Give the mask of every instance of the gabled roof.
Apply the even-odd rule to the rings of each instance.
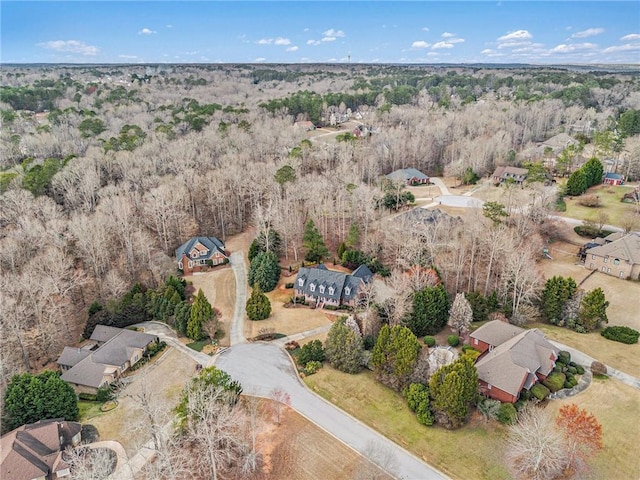
[[[313,296],[321,296],[338,302],[343,301],[349,301],[357,295],[360,286],[362,282],[367,283],[373,278],[373,274],[366,265],[361,265],[350,275],[343,272],[329,270],[322,264],[314,268],[300,268],[296,277],[295,284],[295,288],[306,295]],[[324,287],[324,293],[320,292],[320,286]],[[303,285],[299,286],[299,280],[303,280]],[[330,294],[330,287],[332,288],[333,294]],[[314,290],[310,290],[313,284]]]
[[[429,180],[429,177],[418,170],[414,168],[407,168],[403,169],[400,169],[386,175],[386,178],[393,180],[408,181],[414,178],[421,180]]]
[[[499,320],[493,320],[482,326],[470,334],[470,338],[475,338],[488,344],[494,346],[499,345],[516,336],[524,331],[522,328]]]
[[[578,145],[579,143],[578,141],[566,133],[563,132],[550,138],[542,143],[543,145],[548,146],[556,150],[562,150],[570,145]]]
[[[634,233],[630,233],[608,243],[587,250],[587,254],[591,254],[603,257],[608,257],[623,260],[633,265],[640,264],[640,235]]]
[[[200,259],[208,259],[217,251],[226,256],[224,244],[216,237],[197,236],[192,238],[178,247],[175,252],[176,258],[179,261],[185,253],[188,257],[189,252],[199,243],[206,247],[208,251],[206,255],[197,257]]]
[[[367,266],[363,264],[358,267],[352,272],[351,276],[360,278],[369,280],[372,276],[373,278],[373,273],[371,271]]]
[[[499,345],[478,360],[476,364],[479,379],[512,395],[517,396],[524,385],[528,383],[529,376],[538,372],[547,376],[553,368],[558,355],[558,349],[547,340],[542,332],[537,329],[523,331],[512,338]]]
[[[605,174],[603,178],[605,179],[620,180],[624,180],[624,175],[615,173],[613,173],[609,172]]]
[[[0,478],[15,480],[31,480],[35,478],[46,477],[52,473],[69,467],[62,459],[61,452],[71,441],[73,437],[80,432],[81,424],[74,422],[67,422],[60,419],[54,419],[41,421],[31,424],[22,426],[4,435],[0,440]]]
[[[98,325],[94,331],[95,338],[93,334],[91,339],[102,338],[109,338],[106,342],[97,349],[76,363],[61,375],[62,380],[72,383],[97,388],[101,386],[104,376],[115,368],[123,365],[130,359],[135,349],[143,349],[152,342],[157,341],[158,337],[154,335],[130,330]],[[73,355],[67,352],[69,347],[65,347],[61,356],[58,360],[58,364],[67,365],[63,361],[67,360],[67,357]]]
[[[503,166],[501,167],[497,167],[493,174],[493,177],[504,178],[520,178],[524,179],[528,174],[528,170],[521,168],[509,166]]]
[[[91,354],[91,350],[71,347],[66,346],[57,361],[58,364],[63,366],[72,367]]]

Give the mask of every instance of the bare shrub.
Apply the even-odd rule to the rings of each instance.
[[[578,202],[580,205],[592,208],[596,208],[601,206],[601,202],[599,196],[591,194],[589,195],[584,195],[580,197],[579,196]]]

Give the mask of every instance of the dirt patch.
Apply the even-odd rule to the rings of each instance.
[[[135,402],[130,396],[140,391],[142,383],[149,385],[153,391],[162,396],[168,405],[176,404],[180,393],[184,385],[195,371],[195,362],[177,350],[169,349],[160,359],[153,364],[144,366],[127,379],[131,381],[125,392],[118,397],[118,408],[90,419],[87,423],[96,427],[100,434],[100,438],[116,440],[122,444],[129,456],[133,455],[141,445],[148,440],[143,432],[134,427],[139,419]]]
[[[270,445],[265,460],[265,465],[269,467],[269,471],[264,474],[263,478],[276,480],[286,478],[305,480],[324,478],[340,480],[354,479],[356,473],[364,469],[373,468],[377,474],[375,478],[386,478],[383,473],[362,456],[294,411],[288,409],[283,414],[281,424],[269,432]]]

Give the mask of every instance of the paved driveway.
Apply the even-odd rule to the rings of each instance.
[[[432,480],[448,478],[407,451],[308,390],[299,380],[288,355],[275,345],[264,343],[247,343],[234,346],[226,350],[217,357],[215,363],[217,367],[225,371],[242,384],[245,394],[269,397],[272,390],[279,387],[291,396],[291,407],[322,428],[357,451],[364,454],[372,445],[378,445],[393,452],[398,463],[397,471],[390,472],[394,477],[406,479]],[[375,463],[380,459],[369,458]]]
[[[234,314],[231,324],[230,343],[232,346],[246,341],[244,335],[244,324],[245,308],[247,297],[247,282],[246,269],[242,252],[233,252],[229,258],[233,270],[235,275],[236,287],[236,300]]]

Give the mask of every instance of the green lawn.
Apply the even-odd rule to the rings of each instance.
[[[510,478],[503,465],[504,439],[505,428],[495,422],[485,424],[479,416],[474,417],[470,424],[458,430],[451,431],[438,427],[427,427],[419,424],[401,396],[377,382],[372,373],[367,371],[356,375],[351,375],[340,372],[325,364],[319,372],[303,379],[311,389],[364,423],[370,426],[451,477],[458,479],[487,479],[496,480]]]
[[[186,344],[186,346],[198,352],[201,352],[204,347],[211,344],[211,340],[209,339],[205,339],[207,340],[196,341]]]
[[[82,422],[103,414],[100,409],[102,402],[85,401],[82,400],[78,401],[79,415],[79,421]]]
[[[578,202],[580,197],[566,197],[565,201],[567,208],[565,212],[558,213],[559,215],[584,220],[592,220],[596,221],[599,212],[607,213],[608,219],[605,223],[616,226],[620,225],[624,217],[630,215],[634,215],[635,209],[633,204],[620,202],[623,195],[631,191],[630,187],[620,186],[597,185],[588,189],[585,195],[595,195],[599,197],[602,206],[596,208],[581,206]]]

